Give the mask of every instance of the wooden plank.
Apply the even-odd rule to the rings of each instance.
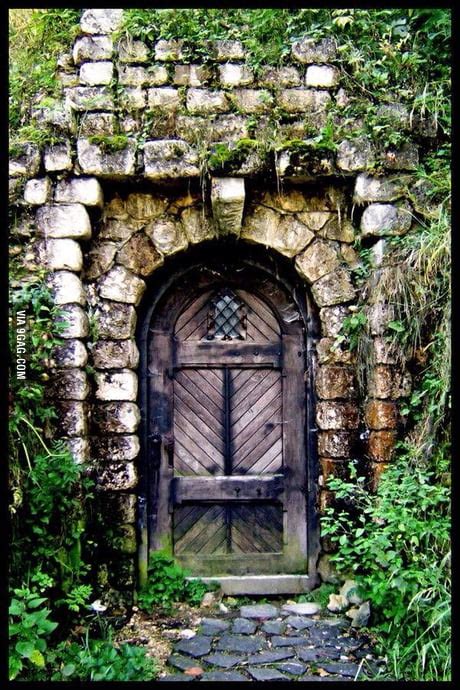
[[[177,319],[174,331],[175,337],[180,340],[184,340],[190,337],[191,333],[196,329],[197,323],[201,317],[198,316],[203,309],[207,312],[209,301],[213,291],[206,291],[191,302]]]
[[[175,381],[191,396],[197,401],[201,409],[205,409],[216,419],[216,423],[223,424],[222,400],[222,396],[216,396],[216,391],[211,388],[209,383],[204,379],[200,375],[196,370],[191,369],[189,370],[179,370],[175,372]]]
[[[270,340],[274,340],[281,335],[280,327],[277,319],[270,307],[261,299],[252,293],[242,290],[237,290],[236,294],[247,304],[250,309],[251,313],[255,315],[265,323],[265,329],[269,329],[266,337]]]
[[[201,477],[175,477],[172,481],[172,499],[174,504],[180,504],[187,501],[205,502],[228,501],[258,501],[277,498],[284,490],[284,479],[283,475],[255,477],[232,475],[233,476]]]
[[[281,552],[283,548],[283,525],[282,510],[281,506],[254,506],[240,505],[232,508],[232,547],[236,539],[236,532],[238,532],[238,541],[240,546],[243,542],[239,537],[242,534],[247,537],[250,543],[252,543],[252,548],[246,549],[250,551],[269,552]]]
[[[267,408],[271,406],[273,414],[275,408],[281,400],[281,392],[280,377],[272,376],[267,376],[262,385],[249,395],[247,401],[240,403],[241,411],[237,408],[238,411],[232,415],[232,435],[235,442],[240,434],[251,422],[255,422]]]
[[[281,471],[283,459],[282,454],[282,442],[281,431],[279,438],[268,448],[267,452],[263,453],[255,462],[243,465],[247,467],[251,474],[257,474],[279,472]]]
[[[234,453],[244,453],[248,447],[252,447],[257,443],[261,442],[273,429],[275,424],[279,423],[281,411],[281,396],[275,392],[275,396],[273,400],[269,400],[268,403],[259,413],[237,436],[232,439],[233,443]]]
[[[185,387],[176,379],[174,383],[174,396],[179,400],[190,408],[194,410],[195,413],[205,425],[214,429],[220,436],[223,432],[223,428],[222,419],[217,419],[210,409],[211,407],[209,398],[207,399],[203,396],[201,401],[191,395]],[[222,411],[213,404],[212,404],[213,409],[217,411],[218,414]]]
[[[194,474],[200,476],[210,474],[212,475],[213,466],[202,464],[190,451],[190,447],[184,446],[180,438],[176,434],[174,446],[174,476],[178,475],[185,476],[192,475]]]
[[[264,456],[276,442],[280,438],[281,434],[280,427],[274,427],[268,435],[259,443],[254,446],[248,445],[244,450],[244,452],[234,453],[233,460],[233,470],[239,469],[237,470],[243,474],[252,472],[251,467]]]
[[[251,410],[251,409],[264,394],[276,385],[278,377],[276,371],[269,369],[261,369],[262,376],[254,376],[248,381],[243,383],[240,387],[235,390],[237,383],[233,378],[233,392],[230,400],[232,417],[232,427],[236,424],[244,414]]]
[[[212,553],[212,549],[221,543],[221,538],[220,533],[216,540],[216,532],[221,532],[225,524],[224,507],[217,505],[206,507],[205,511],[196,511],[196,521],[192,526],[178,538],[174,534],[174,548],[176,553],[192,552],[196,554],[201,552],[206,553]]]
[[[284,555],[280,553],[251,553],[249,558],[247,554],[241,553],[226,553],[215,555],[181,553],[177,555],[177,559],[180,564],[198,576],[228,575],[230,573],[235,575],[256,574],[264,573],[267,574],[276,574],[285,572],[286,566]]]
[[[278,344],[253,344],[240,341],[204,341],[194,342],[187,341],[176,343],[174,367],[179,368],[183,366],[204,365],[213,367],[227,365],[261,365],[279,367],[281,363],[281,351]]]
[[[193,458],[203,466],[205,473],[213,474],[223,472],[223,457],[211,444],[205,443],[205,439],[199,437],[199,433],[197,432],[185,422],[183,418],[178,419],[178,415],[176,413],[174,424],[174,433],[175,439],[181,446]],[[181,455],[183,465],[186,461],[187,457],[183,451]],[[195,439],[189,434],[194,433]]]
[[[209,441],[219,453],[223,454],[224,450],[224,443],[222,433],[216,433],[214,424],[205,421],[205,415],[200,406],[196,405],[196,411],[193,409],[175,393],[174,404],[174,408],[175,412],[181,415],[200,432],[200,434],[205,435]]]

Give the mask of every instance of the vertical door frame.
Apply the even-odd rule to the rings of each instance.
[[[146,581],[149,550],[149,539],[150,525],[158,491],[165,491],[169,479],[157,471],[152,473],[152,452],[163,465],[168,463],[167,448],[156,443],[155,438],[150,437],[149,382],[152,375],[161,376],[170,369],[173,353],[166,340],[159,353],[158,364],[152,372],[148,372],[149,345],[152,335],[152,324],[162,310],[162,302],[172,297],[180,285],[184,286],[196,270],[201,271],[206,283],[206,275],[236,262],[249,271],[256,271],[290,297],[300,315],[304,332],[305,410],[305,453],[307,482],[306,491],[307,544],[308,576],[315,578],[317,574],[316,565],[320,550],[318,499],[318,481],[317,434],[315,419],[314,371],[316,367],[315,354],[315,343],[319,336],[319,321],[316,307],[311,298],[306,284],[301,280],[288,260],[266,249],[231,239],[206,242],[177,257],[171,257],[153,276],[139,309],[137,335],[140,353],[139,374],[139,402],[141,411],[139,472],[137,521],[139,540],[138,565],[138,582],[140,586]],[[172,389],[163,401],[160,417],[171,413]],[[183,308],[183,302],[179,302],[176,312],[170,320],[174,320]],[[172,387],[172,377],[165,381],[164,388]],[[156,547],[170,548],[170,544],[157,543]],[[239,287],[249,289],[246,284]]]

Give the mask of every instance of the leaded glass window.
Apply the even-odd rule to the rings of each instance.
[[[210,309],[208,315],[208,331],[207,340],[217,339],[226,340],[246,338],[246,306],[230,289],[226,288],[218,293],[211,302]]]

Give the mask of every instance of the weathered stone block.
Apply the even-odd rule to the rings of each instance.
[[[85,270],[85,277],[90,280],[97,278],[106,272],[113,266],[116,252],[118,248],[117,244],[108,242],[94,243],[91,249],[87,255],[87,264]]]
[[[64,344],[56,346],[53,352],[53,359],[57,366],[61,368],[74,368],[86,366],[88,359],[87,351],[85,345],[79,340],[68,339]]]
[[[87,438],[79,437],[72,438],[66,439],[66,444],[76,464],[85,464],[89,463],[90,459],[90,450],[89,443]]]
[[[250,114],[268,111],[271,106],[273,98],[269,91],[261,89],[234,89],[229,96],[229,97],[235,104],[238,109],[244,113]]]
[[[261,204],[273,209],[282,214],[289,213],[299,213],[305,208],[306,204],[305,196],[299,191],[294,189],[280,193],[266,192],[262,197]],[[302,222],[306,222],[300,214],[298,217]]]
[[[233,234],[240,235],[245,197],[245,188],[244,179],[238,178],[213,178],[211,186],[211,200],[214,219],[219,231],[219,234],[224,235]]]
[[[395,346],[390,342],[386,339],[382,337],[375,337],[373,340],[373,355],[377,364],[397,364],[397,354]]]
[[[152,88],[148,89],[148,104],[149,108],[160,108],[166,111],[176,110],[181,105],[181,99],[179,91],[177,89],[169,87],[162,87],[160,88]]]
[[[250,241],[270,246],[273,238],[276,236],[280,220],[280,215],[270,208],[262,206],[256,206],[253,212],[246,215],[244,221],[241,233],[241,237]]]
[[[135,219],[138,220],[148,221],[161,216],[165,213],[169,201],[165,198],[144,193],[131,193],[126,200],[126,212]]]
[[[145,221],[138,221],[130,219],[127,212],[125,216],[126,220],[116,219],[108,219],[101,227],[99,233],[99,239],[106,239],[116,241],[129,239],[131,236],[145,225]]]
[[[353,247],[342,243],[340,250],[340,254],[343,260],[348,264],[351,269],[355,269],[361,264],[359,255]]]
[[[175,65],[173,81],[176,85],[197,87],[205,84],[212,76],[210,69],[202,65],[190,65]]]
[[[126,220],[128,217],[125,200],[120,197],[116,192],[115,194],[105,206],[104,211],[104,217],[108,219]]]
[[[361,231],[363,236],[386,236],[403,235],[410,229],[412,222],[412,212],[410,206],[407,204],[397,206],[390,204],[370,204],[364,211],[361,220]]]
[[[87,375],[85,371],[81,369],[69,369],[58,370],[51,378],[47,387],[50,396],[57,399],[68,400],[74,400],[81,401],[86,399],[90,391],[90,388],[87,379]]]
[[[356,396],[356,392],[353,374],[349,368],[329,365],[323,365],[318,368],[316,375],[316,390],[318,397],[325,400],[336,399],[348,399]]]
[[[307,87],[312,87],[331,88],[336,86],[339,81],[339,73],[337,69],[329,65],[312,65],[307,68],[305,82]]]
[[[318,435],[318,452],[320,456],[350,458],[353,454],[353,445],[355,440],[353,435],[348,432],[338,431],[321,431]]]
[[[200,173],[198,165],[198,155],[185,141],[179,140],[162,140],[156,141],[146,142],[144,146],[144,155],[145,177],[154,180],[183,177],[197,177]]]
[[[371,335],[382,335],[386,330],[388,322],[394,320],[394,309],[393,305],[381,302],[375,304],[371,304],[367,309],[367,313],[368,325]]]
[[[376,400],[370,400],[366,407],[365,418],[367,426],[371,429],[392,429],[396,428],[398,419],[397,407],[395,403],[386,401]]]
[[[79,134],[83,137],[88,137],[98,135],[103,135],[110,136],[114,134],[116,121],[114,113],[104,113],[86,113],[81,116],[79,128]]]
[[[109,61],[102,61],[98,62],[89,62],[81,65],[79,74],[81,83],[88,86],[109,85],[113,77],[113,63]]]
[[[21,146],[21,154],[10,157],[9,162],[9,177],[33,177],[38,173],[41,159],[39,150],[37,146],[30,144],[25,144]]]
[[[138,305],[145,289],[145,282],[122,266],[116,266],[107,273],[103,277],[99,278],[97,283],[101,297],[113,301],[134,304]]]
[[[131,493],[122,493],[120,494],[105,494],[100,497],[100,501],[98,501],[102,514],[107,517],[107,520],[113,524],[134,523],[136,519],[136,514],[137,498],[135,494]]]
[[[103,459],[105,458],[112,461],[131,460],[135,459],[139,453],[140,446],[138,437],[134,435],[124,435],[118,434],[113,436],[99,436],[92,439],[93,454],[98,458]]]
[[[292,66],[280,67],[279,68],[268,66],[263,66],[258,82],[262,86],[280,87],[299,86],[300,84],[300,74],[298,69]]]
[[[58,239],[63,238],[72,238],[87,239],[91,237],[91,222],[85,207],[81,204],[63,204],[61,205],[43,205],[37,210],[36,217],[36,223],[38,232],[46,237]]]
[[[119,71],[119,81],[120,85],[138,87],[145,86],[150,83],[149,74],[146,68],[142,66],[120,66]]]
[[[149,61],[149,50],[146,44],[139,40],[133,40],[131,37],[120,39],[118,46],[118,55],[120,63],[145,63]]]
[[[391,460],[391,458],[396,440],[396,433],[393,431],[371,431],[369,435],[368,444],[368,454],[371,459],[378,462],[387,462]]]
[[[299,149],[297,146],[288,147],[280,152],[275,161],[276,172],[279,177],[292,178],[309,182],[316,182],[319,177],[336,175],[335,160],[332,152],[322,149],[317,149],[313,143],[307,141],[304,146]]]
[[[74,304],[66,304],[61,307],[59,316],[56,320],[57,323],[62,325],[60,332],[60,338],[83,338],[87,336],[89,331],[89,324],[87,315],[80,305]]]
[[[419,164],[419,156],[418,149],[414,144],[406,143],[398,149],[392,148],[386,150],[383,156],[383,161],[385,168],[392,170],[416,170]]]
[[[38,256],[42,263],[46,264],[47,268],[53,270],[64,269],[62,270],[81,271],[83,260],[81,248],[76,240],[68,239],[51,239],[41,243],[38,249]]]
[[[370,491],[376,492],[382,475],[388,467],[388,463],[378,462],[376,463],[372,463],[372,467],[370,469]]]
[[[188,241],[192,244],[196,244],[205,240],[214,238],[216,233],[214,228],[210,221],[204,213],[204,209],[192,208],[185,208],[181,215],[181,221]]]
[[[83,12],[80,22],[82,32],[90,34],[108,34],[117,30],[121,24],[123,16],[123,9],[88,9]]]
[[[335,270],[340,264],[336,251],[330,244],[321,240],[314,240],[303,253],[296,258],[295,266],[298,273],[310,283],[314,283],[313,282]]]
[[[226,94],[221,91],[213,91],[205,89],[190,88],[187,93],[186,102],[187,109],[192,113],[199,114],[217,113],[226,112],[229,110],[229,103]]]
[[[8,199],[10,204],[14,204],[19,201],[21,194],[23,194],[24,190],[23,180],[20,178],[10,178],[8,181]]]
[[[253,71],[247,65],[227,63],[218,67],[219,80],[222,85],[228,87],[251,84],[254,79]]]
[[[131,337],[134,333],[136,322],[136,314],[135,309],[131,305],[120,303],[102,302],[96,311],[95,316],[97,324],[99,336],[102,338],[111,338],[123,340]]]
[[[142,233],[137,233],[127,242],[119,252],[117,258],[118,262],[138,275],[147,276],[151,274],[155,269],[163,263],[163,257],[152,244],[148,238]],[[152,222],[145,230],[150,234],[148,230],[153,224]],[[158,221],[158,224],[164,223],[168,223],[168,221]]]
[[[349,311],[348,307],[338,306],[328,307],[320,309],[321,331],[323,336],[335,338],[339,335],[345,318],[349,315]]]
[[[128,112],[145,109],[146,105],[146,90],[138,87],[124,87],[119,96],[119,101],[122,108]],[[136,127],[123,127],[125,132],[137,131],[137,120],[136,123]]]
[[[40,205],[44,204],[49,200],[51,192],[51,183],[50,178],[46,177],[44,178],[32,179],[27,181],[24,188],[24,198],[25,202],[31,205]]]
[[[57,182],[54,198],[56,202],[73,203],[82,204],[86,206],[91,206],[101,207],[103,204],[103,194],[101,186],[98,180],[90,177],[86,178],[70,178]]]
[[[138,383],[137,376],[132,370],[122,370],[117,372],[95,372],[95,379],[97,387],[96,394],[96,399],[107,401],[135,401],[137,396]]]
[[[155,46],[155,59],[162,61],[173,61],[182,60],[184,56],[183,53],[183,48],[184,40],[168,40],[160,39]]]
[[[292,57],[299,62],[304,64],[319,63],[326,63],[335,59],[337,50],[334,40],[329,38],[325,38],[319,41],[305,37],[298,41],[294,42],[291,49]]]
[[[73,60],[76,65],[80,65],[83,62],[88,61],[107,60],[111,58],[113,53],[113,44],[112,39],[107,36],[85,36],[76,40],[73,49]]]
[[[114,110],[115,107],[112,94],[110,90],[107,86],[79,86],[66,89],[66,96],[70,107],[77,111]]]
[[[358,137],[354,139],[342,141],[337,148],[336,163],[338,168],[346,172],[352,172],[367,169],[373,165],[375,161],[375,154],[370,140],[366,137]]]
[[[73,303],[83,305],[86,303],[86,299],[82,283],[79,277],[74,273],[67,271],[56,271],[48,275],[47,283],[51,288],[53,293],[54,303],[58,305]]]
[[[354,203],[373,202],[392,201],[403,196],[406,190],[409,178],[401,176],[373,177],[363,173],[356,177],[354,196]]]
[[[210,47],[216,60],[224,62],[230,60],[239,60],[243,59],[245,55],[242,43],[237,40],[215,40],[210,43]]]
[[[87,424],[88,408],[87,403],[76,401],[55,401],[55,405],[58,416],[58,420],[57,424],[59,432],[66,436],[73,437],[84,436],[88,433]]]
[[[107,463],[103,462],[100,466],[97,473],[97,484],[100,489],[106,491],[126,491],[136,487],[138,481],[137,470],[133,462],[113,462]]]
[[[270,239],[270,246],[278,251],[282,254],[291,258],[300,253],[314,238],[314,234],[308,229],[306,225],[291,216],[283,216],[280,221],[276,233]]]
[[[340,478],[344,480],[349,479],[349,474],[347,462],[344,462],[344,458],[338,459],[323,457],[320,460],[321,474],[319,481],[320,486],[327,486],[330,479],[335,478]]]
[[[126,146],[123,150],[111,152],[105,151],[102,147],[95,144],[91,144],[88,139],[78,139],[77,146],[78,162],[83,172],[87,174],[110,178],[125,177],[133,175],[135,171],[135,165],[136,143],[134,139],[129,138]]]
[[[332,272],[324,276],[315,282],[312,287],[313,296],[319,306],[332,306],[336,304],[344,303],[355,299],[355,292],[348,273],[344,268],[337,268]]]
[[[368,392],[369,396],[382,399],[389,398],[397,399],[409,395],[411,388],[411,377],[408,372],[404,372],[396,367],[382,364],[378,364],[373,368],[372,375],[369,382]]]
[[[349,350],[344,348],[342,344],[337,344],[334,338],[321,338],[318,342],[316,348],[319,364],[333,364],[337,363],[346,364],[351,364],[354,360],[354,354]]]
[[[380,105],[377,109],[376,116],[388,123],[392,124],[398,128],[408,128],[410,124],[410,116],[408,108],[404,104],[394,102]]]
[[[332,240],[341,242],[352,243],[355,239],[355,230],[350,220],[342,217],[337,214],[331,214],[331,216],[324,226],[318,232],[319,236]]]
[[[227,115],[218,115],[211,120],[204,117],[178,116],[176,122],[176,134],[191,143],[195,143],[203,141],[215,142],[217,141],[222,142],[237,141],[242,138],[248,137],[247,119],[239,115],[233,114]]]
[[[98,369],[129,368],[136,368],[139,360],[139,352],[134,342],[130,340],[116,340],[112,341],[106,340],[102,340],[94,344],[92,351],[92,355],[94,367]]]
[[[98,429],[100,434],[115,433],[132,433],[136,431],[141,419],[139,408],[135,403],[129,402],[117,402],[113,403],[105,403],[94,406],[92,416],[93,422]]]
[[[348,402],[325,402],[321,401],[317,404],[316,411],[316,419],[318,426],[321,430],[338,430],[357,429],[359,424],[359,417],[358,408],[356,404]]]
[[[188,245],[187,238],[180,223],[166,219],[158,219],[150,223],[145,229],[146,234],[150,237],[156,248],[161,254],[166,255],[172,254],[185,249]],[[162,258],[156,251],[156,265],[162,264]]]

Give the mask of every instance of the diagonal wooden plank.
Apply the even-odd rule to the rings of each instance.
[[[181,439],[180,432],[175,436],[174,451],[174,473],[180,476],[188,476],[194,474],[200,476],[207,475],[215,473],[214,468],[216,466],[210,464],[207,466],[203,464],[192,453],[189,446],[184,445],[184,439]],[[187,438],[185,441],[186,445],[188,441]]]
[[[274,427],[263,439],[262,441],[254,446],[248,445],[241,451],[234,454],[233,461],[233,474],[237,469],[243,474],[248,473],[248,467],[250,468],[256,461],[266,453],[273,443],[274,444],[280,437],[280,432],[278,427]]]
[[[204,309],[209,302],[211,291],[207,291],[200,296],[189,305],[182,313],[176,321],[175,333],[175,337],[181,340],[187,339],[196,326],[196,321],[195,323],[196,316],[203,307]]]
[[[204,424],[215,430],[217,434],[222,435],[223,429],[222,419],[218,419],[211,413],[209,400],[203,395],[201,401],[191,395],[190,393],[182,384],[175,381],[174,386],[174,400],[177,400],[191,408]],[[222,418],[222,411],[218,410],[221,414]]]
[[[245,376],[234,377],[234,370],[231,370],[232,374],[232,380],[231,403],[233,409],[239,406],[241,402],[245,400],[255,387],[261,384],[264,379],[271,373],[273,373],[273,369],[261,368],[259,369],[250,369],[244,370],[247,372]]]
[[[199,436],[191,425],[182,417],[176,414],[174,422],[174,436],[188,452],[212,474],[219,473],[223,468],[223,455],[216,450],[203,436]]]
[[[261,454],[257,460],[255,460],[251,463],[247,463],[243,462],[242,466],[247,468],[247,472],[251,474],[266,474],[280,469],[282,465],[282,440],[281,436],[273,443],[269,447],[266,452]]]
[[[198,553],[200,552],[207,553],[207,544],[214,536],[216,531],[221,529],[225,522],[224,509],[219,506],[210,506],[200,518],[188,531],[181,539],[176,542],[176,552],[189,552]]]
[[[207,510],[206,506],[194,505],[189,506],[183,506],[175,509],[174,514],[173,528],[174,530],[174,539],[179,540],[201,517]]]
[[[275,393],[272,397],[267,399],[267,403],[264,408],[247,423],[242,429],[236,427],[236,434],[232,437],[234,453],[243,451],[243,446],[252,440],[252,443],[261,441],[266,434],[270,432],[274,425],[279,425],[281,420],[281,399],[279,395]]]
[[[253,294],[243,291],[236,291],[239,297],[244,300],[249,308],[247,313],[256,314],[265,324],[271,334],[269,337],[270,340],[274,340],[278,339],[281,332],[279,324],[277,319],[269,307],[265,303],[264,301]]]
[[[240,401],[235,403],[235,399],[231,399],[232,423],[233,433],[236,434],[255,416],[265,407],[266,401],[273,399],[274,396],[280,394],[280,388],[279,373],[268,371],[264,377],[249,391],[241,397]]]
[[[206,409],[209,413],[216,421],[216,423],[222,424],[222,396],[218,397],[214,389],[211,389],[212,398],[209,394],[208,387],[200,387],[200,384],[189,374],[192,372],[185,372],[183,369],[176,372],[175,382],[198,403],[201,409]]]
[[[205,435],[208,440],[221,455],[224,451],[224,442],[222,433],[219,435],[215,430],[215,425],[204,420],[205,415],[199,414],[200,410],[197,406],[196,411],[193,409],[177,395],[175,395],[174,402],[174,414],[182,415],[196,430],[201,435]]]
[[[188,371],[192,378],[197,384],[203,387],[212,387],[219,397],[223,396],[223,376],[219,370],[219,374],[216,373],[216,370],[210,369],[189,369]]]
[[[233,509],[232,514],[232,536],[234,530],[248,535],[251,541],[258,551],[267,552],[279,552],[282,548],[282,518],[280,522],[281,508],[276,508],[272,506],[259,506],[249,507],[241,505]]]

